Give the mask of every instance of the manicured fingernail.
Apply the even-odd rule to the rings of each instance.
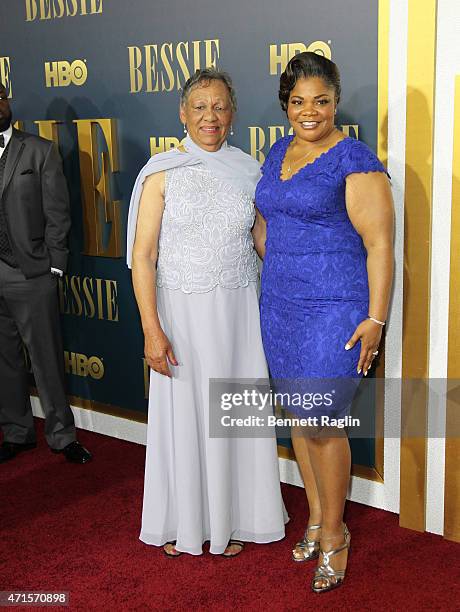
[[[361,369],[360,367],[357,371],[358,375],[359,374],[361,373]]]
[[[368,371],[367,369],[364,373],[364,376],[367,376]]]
[[[349,350],[351,348],[350,344],[347,343],[345,346],[345,350]]]

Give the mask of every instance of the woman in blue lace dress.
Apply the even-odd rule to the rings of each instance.
[[[267,156],[256,192],[257,218],[253,233],[257,250],[264,260],[261,301],[261,322],[264,347],[271,375],[283,389],[305,387],[313,380],[324,387],[330,379],[345,381],[341,392],[327,412],[328,417],[342,417],[347,414],[355,387],[361,376],[366,375],[378,350],[387,313],[393,268],[393,207],[389,183],[384,167],[372,151],[363,143],[343,135],[333,124],[340,95],[340,75],[334,62],[313,53],[302,53],[291,60],[281,77],[279,97],[294,133],[276,142]],[[316,592],[323,592],[341,585],[345,576],[350,536],[343,519],[351,463],[348,439],[333,428],[327,430],[317,409],[319,429],[292,427],[293,445],[305,486],[310,513],[304,537],[293,549],[294,561],[319,559],[311,587]],[[304,409],[290,406],[288,410],[296,416],[310,416]]]

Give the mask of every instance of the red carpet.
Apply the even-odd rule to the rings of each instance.
[[[352,549],[346,583],[339,589],[327,594],[315,595],[308,590],[314,564],[290,562],[290,549],[303,530],[305,514],[304,494],[300,488],[283,486],[284,499],[291,517],[285,541],[267,545],[248,544],[240,557],[231,560],[205,554],[201,557],[182,556],[177,559],[168,559],[160,549],[146,546],[139,541],[145,447],[82,431],[78,438],[94,452],[94,462],[83,466],[74,466],[48,451],[38,421],[39,447],[0,467],[1,507],[0,590],[42,590],[70,592],[71,610],[263,610],[291,611],[312,608],[331,611],[340,610],[458,610],[460,576],[458,558],[460,546],[434,535],[417,533],[399,528],[396,515],[353,503],[348,504],[346,520],[352,535]]]

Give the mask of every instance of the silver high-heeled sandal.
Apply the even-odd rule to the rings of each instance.
[[[346,525],[344,523],[344,543],[337,548],[326,552],[321,549],[319,550],[322,555],[322,563],[317,567],[311,584],[312,590],[316,593],[326,592],[338,587],[343,583],[345,576],[346,570],[336,570],[330,566],[330,557],[350,547],[351,536]],[[323,582],[323,586],[317,586],[318,582]]]
[[[320,543],[319,541],[311,540],[308,536],[310,531],[321,529],[321,525],[311,525],[306,528],[303,539],[296,543],[295,547],[292,551],[292,559],[296,562],[300,562],[317,559],[319,557]]]

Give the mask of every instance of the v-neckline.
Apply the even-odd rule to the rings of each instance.
[[[313,161],[302,166],[298,171],[293,174],[287,179],[281,178],[283,162],[284,164],[287,149],[295,136],[291,136],[290,140],[288,140],[287,145],[284,150],[284,153],[280,160],[280,163],[278,171],[278,180],[283,183],[289,182],[300,173],[307,168],[313,166],[322,158],[338,147],[342,143],[351,138],[348,136],[338,141],[328,149],[313,159]]]

